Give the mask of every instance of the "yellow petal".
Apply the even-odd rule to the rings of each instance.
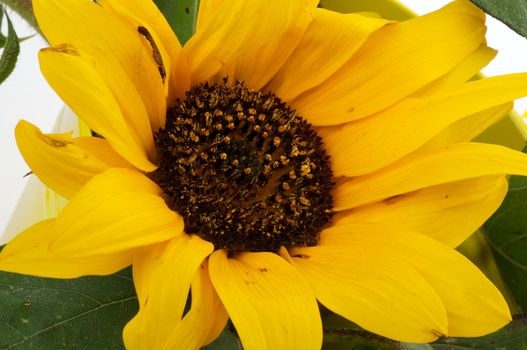
[[[416,92],[413,96],[424,96],[436,94],[450,89],[467,81],[477,75],[482,68],[492,61],[498,52],[490,48],[485,45],[483,45],[467,56],[463,62],[462,62],[451,71],[445,75]]]
[[[215,15],[217,10],[221,4],[222,0],[199,0],[199,6],[196,24],[196,32],[202,32],[205,27],[214,20]]]
[[[370,205],[338,213],[332,222],[337,225],[355,222],[368,222],[385,224],[398,229],[425,234],[452,247],[457,247],[483,224],[494,212],[498,208],[507,192],[507,182],[504,176],[491,176],[465,180],[430,187]]]
[[[352,55],[357,51],[366,40],[370,34],[389,22],[383,19],[366,17],[355,14],[342,14],[322,9],[317,9],[313,20],[298,45],[282,68],[267,86],[266,88],[272,91],[284,101],[288,101],[296,97],[305,91],[323,82],[349,60]],[[319,115],[313,118],[325,118]],[[331,55],[327,56],[329,51]]]
[[[517,74],[485,79],[467,83],[457,89],[440,94],[421,99],[406,100],[394,107],[369,118],[365,118],[359,121],[350,123],[342,127],[333,127],[321,131],[324,138],[325,145],[332,158],[332,167],[335,175],[355,176],[365,174],[377,170],[414,151],[452,124],[471,115],[508,102],[520,97],[527,95],[527,74]]]
[[[97,55],[91,56],[82,51],[80,55],[85,61],[87,65],[94,69],[94,70],[104,82],[113,95],[120,108],[122,115],[130,127],[141,141],[150,158],[155,158],[155,148],[152,130],[158,130],[160,122],[153,115],[149,116],[141,97],[127,73],[120,65],[117,56],[108,58],[105,62],[97,62]],[[53,87],[58,91],[62,86],[57,85]],[[163,113],[162,120],[164,126],[164,119],[165,115]],[[80,116],[82,120],[86,121],[84,116]],[[96,116],[100,118],[104,120],[104,116]]]
[[[108,0],[109,3],[113,8],[127,16],[130,16],[140,20],[152,28],[162,41],[163,46],[167,49],[177,53],[181,50],[181,44],[164,16],[153,1],[131,0]],[[172,56],[170,57],[174,58],[177,56]]]
[[[339,211],[355,207],[435,185],[489,175],[511,174],[527,176],[527,155],[498,145],[474,143],[461,143],[439,149],[421,153],[406,157],[388,167],[368,175],[340,181],[335,187],[334,194],[335,210]]]
[[[239,335],[244,348],[248,350],[257,349],[320,349],[322,341],[322,329],[318,306],[307,282],[283,259],[273,253],[243,253],[233,258],[228,258],[226,250],[220,250],[213,253],[209,259],[210,277],[215,288],[229,314]]]
[[[106,62],[99,62],[92,56],[86,55],[84,50],[81,56],[84,57],[87,64],[91,66],[104,81],[119,105],[122,114],[129,126],[141,140],[144,147],[151,159],[155,157],[155,148],[152,130],[158,130],[162,119],[163,124],[165,115],[149,115],[138,91],[134,86],[132,81],[126,72],[119,64],[117,57],[108,58]],[[60,87],[54,87],[56,90]],[[85,117],[81,116],[82,120]]]
[[[15,132],[16,139],[18,147],[24,159],[31,169],[44,184],[66,198],[70,198],[87,182],[94,176],[113,166],[109,159],[103,159],[99,156],[95,155],[88,149],[79,144],[75,143],[75,139],[71,137],[71,133],[59,134],[44,134],[35,126],[26,121],[21,120],[17,125]]]
[[[90,154],[110,165],[112,167],[123,168],[127,168],[134,169],[133,165],[127,161],[112,148],[108,141],[102,138],[98,137],[79,137],[77,138],[73,138],[72,141],[75,145],[80,147],[85,150]]]
[[[36,224],[19,234],[6,245],[0,254],[0,270],[10,272],[53,278],[74,278],[86,275],[108,275],[116,272],[130,265],[134,254],[134,250],[121,251],[116,253],[96,255],[81,257],[67,257],[60,254],[50,253],[49,246],[61,233],[56,228],[56,219],[50,219]]]
[[[488,128],[505,117],[513,109],[513,103],[509,102],[499,106],[491,108],[481,112],[476,113],[460,120],[452,124],[442,131],[429,141],[419,148],[416,152],[425,151],[455,143],[471,141]]]
[[[58,45],[64,43],[69,43],[83,51],[91,58],[93,67],[103,78],[112,91],[117,94],[125,92],[139,97],[139,101],[133,100],[128,101],[128,105],[139,106],[143,105],[147,115],[153,122],[163,120],[166,113],[166,106],[165,93],[161,76],[152,53],[144,44],[142,35],[138,32],[138,28],[114,13],[106,0],[89,1],[67,0],[34,0],[33,6],[38,23],[41,30],[52,45]],[[122,107],[126,107],[126,96],[116,96],[118,100],[123,102]],[[126,80],[130,82],[128,88],[123,84]],[[141,130],[138,124],[136,130],[146,132],[146,129]],[[130,106],[130,113],[135,110]]]
[[[213,250],[213,245],[198,237],[185,234],[174,239],[165,245],[159,245],[153,249],[145,250],[145,254],[134,261],[134,279],[140,302],[140,311],[125,327],[123,335],[126,348],[133,349],[164,349],[169,338],[181,322],[191,283],[202,262]],[[192,337],[191,333],[184,336]]]
[[[182,67],[185,63],[181,56],[182,52],[182,48],[178,39],[163,15],[156,6],[153,1],[127,0],[109,0],[114,9],[130,18],[133,18],[136,22],[140,22],[142,26],[149,28],[150,33],[159,37],[159,41],[156,41],[156,45],[167,51],[169,59],[164,58],[163,60],[167,70],[167,74],[170,84],[169,101],[174,101],[176,97],[183,98],[185,91],[189,90],[190,79],[187,67]]]
[[[347,225],[343,229],[326,234],[321,237],[321,245],[325,245],[355,247],[359,245],[366,251],[375,253],[376,257],[392,257],[412,265],[432,286],[441,299],[446,309],[448,320],[448,336],[476,337],[484,335],[495,331],[507,324],[511,319],[508,307],[503,297],[495,286],[466,258],[455,250],[435,240],[423,235],[400,231],[384,225],[374,225],[370,223],[356,223]]]
[[[165,350],[176,349],[199,349],[208,344],[218,337],[225,327],[229,317],[210,281],[208,266],[208,261],[204,261],[196,273],[191,286],[192,296],[192,303],[189,311],[182,320],[174,328],[164,348]]]
[[[318,1],[314,0],[294,0],[285,2],[278,0],[254,0],[248,1],[226,0],[221,2],[214,2],[217,6],[212,6],[206,1],[200,6],[200,10],[208,11],[206,15],[200,15],[200,24],[195,34],[184,47],[184,51],[191,60],[192,85],[209,80],[220,72],[220,79],[227,75],[246,82],[248,87],[258,89],[264,86],[281,67],[299,42],[312,17]]]
[[[370,249],[364,250],[364,245],[359,242],[355,245],[347,244],[336,245],[321,241],[318,247],[293,248],[290,253],[296,267],[309,282],[318,300],[332,311],[356,323],[367,330],[399,341],[410,342],[430,342],[447,333],[447,322],[446,313],[441,301],[429,284],[410,264],[386,255],[380,255]],[[345,226],[337,226],[322,232],[322,238],[333,233],[342,231],[355,243],[354,236],[369,233],[345,230]]]
[[[154,287],[153,283],[155,282],[155,274],[150,272],[155,271],[157,268],[151,269],[151,267],[159,266],[162,261],[160,258],[164,253],[167,246],[171,241],[162,242],[140,248],[138,248],[139,253],[136,256],[133,263],[133,277],[135,288],[139,303],[139,305],[146,305],[149,295]]]
[[[177,213],[169,209],[162,198],[162,190],[142,174],[128,169],[120,169],[114,168],[107,171],[95,177],[82,188],[71,200],[57,219],[56,228],[61,234],[49,247],[51,252],[72,256],[85,256],[111,253],[168,240],[183,233],[183,220]]]
[[[484,14],[473,5],[466,1],[457,1],[436,12],[407,21],[386,26],[374,33],[349,62],[323,83],[301,95],[291,103],[305,119],[318,118],[316,125],[335,125],[343,122],[362,118],[384,109],[410,95],[431,82],[449,72],[484,42]]]
[[[111,91],[96,71],[86,62],[86,58],[81,56],[80,52],[70,46],[61,46],[61,47],[45,49],[40,51],[39,56],[41,70],[50,84],[64,101],[73,109],[76,114],[94,130],[105,137],[109,141],[113,148],[132,164],[145,171],[152,171],[156,168],[148,159],[148,154],[142,139],[129,124],[123,115],[119,105]]]

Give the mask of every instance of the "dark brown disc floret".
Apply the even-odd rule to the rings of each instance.
[[[312,246],[318,243],[320,230],[330,221],[333,214],[331,192],[333,185],[330,163],[321,139],[310,125],[273,94],[249,89],[240,81],[230,85],[226,79],[220,84],[201,84],[187,92],[185,101],[178,101],[167,113],[166,126],[155,134],[155,141],[158,153],[159,168],[151,176],[165,192],[169,206],[184,217],[186,233],[193,233],[213,243],[216,249],[225,248],[232,252],[241,251],[277,251],[279,247]]]

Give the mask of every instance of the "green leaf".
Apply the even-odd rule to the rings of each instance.
[[[122,331],[124,326],[137,312],[138,308],[130,268],[111,276],[103,277],[84,277],[70,280],[48,279],[0,272],[0,349],[22,350],[27,349],[125,349],[122,340]]]
[[[502,22],[519,34],[527,38],[527,2],[524,0],[471,0],[471,2],[478,6],[484,11]]]
[[[29,35],[18,39],[19,43],[21,43],[30,39],[31,39],[37,35],[37,33],[36,33]]]
[[[8,31],[7,38],[4,45],[2,54],[0,57],[0,84],[10,75],[14,68],[20,51],[19,41],[10,19],[5,11],[2,11],[5,15],[8,25]]]
[[[527,319],[525,314],[514,317],[514,321],[502,329],[492,334],[483,337],[473,338],[443,338],[431,344],[400,344],[400,350],[494,350],[498,349],[503,350],[527,350]]]
[[[320,309],[324,332],[323,345],[323,349],[328,350],[398,350],[399,348],[395,342],[364,330],[354,323],[343,317],[334,313],[322,305],[320,305]]]
[[[195,31],[199,2],[199,0],[181,0],[177,1],[171,0],[154,0],[157,6],[164,15],[173,30],[177,36],[182,45],[187,42],[189,38],[193,35]]]
[[[0,50],[1,49],[4,47],[7,40],[7,39],[0,30]],[[4,11],[5,11],[3,6],[0,6],[0,29],[2,28],[2,23],[4,15]],[[25,37],[21,38],[19,38],[18,42],[20,43],[32,38],[36,36],[38,34],[34,33],[36,34],[29,35]]]
[[[32,0],[0,0],[0,3],[4,4],[13,11],[15,11],[20,18],[24,20],[38,33],[40,33],[40,30],[33,12]]]
[[[499,270],[504,281],[511,292],[517,304],[521,307],[523,311],[527,311],[527,177],[516,176],[512,176],[509,181],[509,188],[507,196],[501,206],[487,222],[484,227],[484,231],[487,237]]]
[[[527,314],[519,314],[514,317],[514,321],[502,329],[492,334],[483,337],[471,338],[458,338],[452,337],[442,338],[433,343],[427,344],[421,344],[399,343],[368,332],[347,320],[335,314],[324,308],[322,308],[324,331],[324,338],[323,349],[328,350],[443,350],[527,350]]]
[[[0,6],[0,49],[4,47],[7,39],[3,34],[1,30],[4,16],[5,9],[4,6]]]
[[[243,349],[231,323],[229,323],[217,339],[207,346],[204,347],[203,350],[241,350]]]
[[[398,344],[394,342],[371,333],[364,331],[360,331],[352,329],[342,328],[324,328],[323,348],[325,350],[399,350]]]

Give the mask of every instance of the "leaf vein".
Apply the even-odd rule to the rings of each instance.
[[[130,297],[113,301],[108,303],[99,305],[95,308],[88,310],[64,320],[54,324],[50,326],[40,330],[28,336],[23,340],[19,342],[13,344],[6,348],[1,349],[6,350],[14,348],[14,347],[24,343],[28,340],[36,336],[46,332],[59,326],[74,320],[88,315],[99,310],[112,305],[125,302],[136,299],[135,295],[134,297]]]

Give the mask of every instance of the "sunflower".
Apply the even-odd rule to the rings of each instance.
[[[497,330],[512,319],[501,293],[471,262],[454,250],[498,208],[507,190],[506,174],[527,175],[527,156],[501,146],[471,142],[474,137],[509,111],[513,99],[527,95],[527,75],[519,74],[469,81],[496,53],[485,44],[484,14],[467,1],[456,1],[429,15],[398,23],[367,14],[341,14],[318,8],[316,0],[201,0],[195,35],[183,46],[150,0],[33,0],[38,24],[52,46],[39,52],[42,73],[64,101],[94,132],[95,137],[72,137],[71,133],[49,134],[22,120],[15,131],[21,153],[36,177],[70,201],[58,217],[39,222],[17,235],[0,253],[1,270],[57,278],[112,274],[132,264],[140,310],[124,329],[124,342],[128,349],[196,349],[216,339],[230,318],[245,349],[320,349],[323,331],[317,302],[376,334],[404,342],[430,342],[441,336],[480,336]],[[190,293],[191,309],[184,311]]]

